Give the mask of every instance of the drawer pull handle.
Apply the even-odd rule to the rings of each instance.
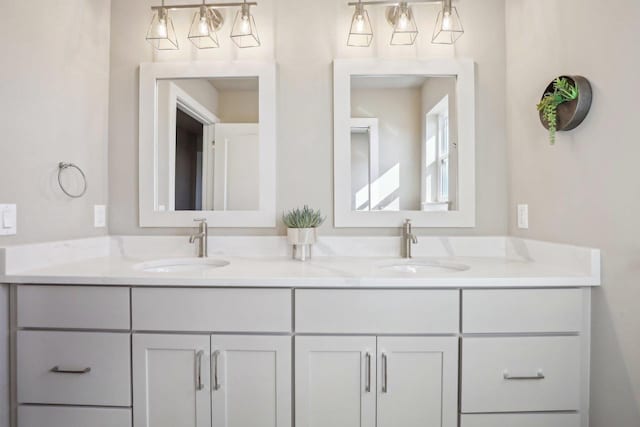
[[[204,389],[204,385],[202,379],[202,359],[205,351],[199,350],[196,357],[197,359],[196,382],[196,391],[200,391]]]
[[[218,390],[220,390],[221,386],[220,381],[219,383],[218,366],[220,351],[215,351],[213,354],[214,363],[213,361],[214,369],[214,384],[213,389],[217,391]]]
[[[90,372],[91,372],[91,367],[88,367],[80,369],[69,369],[61,368],[58,366],[54,366],[50,371],[50,372],[63,374],[86,374]]]
[[[382,356],[382,365],[383,377],[383,381],[381,389],[382,393],[388,393],[388,358],[386,354],[387,353],[382,353],[381,358]]]
[[[371,355],[368,351],[365,356],[366,364],[366,368],[367,372],[366,376],[365,391],[367,393],[371,392]]]
[[[542,370],[538,370],[538,372],[533,376],[514,376],[510,374],[506,369],[503,373],[503,378],[506,380],[540,380],[545,379],[545,376]]]

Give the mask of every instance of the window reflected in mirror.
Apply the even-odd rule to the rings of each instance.
[[[253,211],[259,209],[259,94],[259,81],[257,77],[206,78],[202,79],[169,79],[157,81],[156,158],[156,211]]]
[[[351,76],[351,211],[446,211],[457,210],[457,153],[456,76],[387,75],[373,76]]]

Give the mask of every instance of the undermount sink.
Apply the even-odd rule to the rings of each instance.
[[[455,272],[459,272],[469,270],[469,266],[464,264],[451,262],[441,261],[413,260],[404,260],[396,262],[380,265],[379,268],[383,270],[405,273]]]
[[[141,271],[155,273],[193,272],[201,272],[213,269],[224,267],[231,263],[227,261],[218,259],[202,258],[178,258],[172,259],[157,260],[141,263],[134,266],[135,269]]]

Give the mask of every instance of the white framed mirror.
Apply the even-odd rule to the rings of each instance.
[[[139,193],[140,227],[194,227],[194,219],[206,219],[210,227],[276,227],[276,221],[276,121],[276,72],[274,63],[195,62],[191,63],[145,63],[140,66]]]
[[[336,227],[397,227],[407,218],[417,227],[475,227],[475,63],[470,60],[448,59],[412,60],[342,59],[334,61],[334,214]]]

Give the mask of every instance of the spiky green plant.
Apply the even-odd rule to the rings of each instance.
[[[542,113],[543,120],[546,122],[549,128],[550,144],[555,144],[557,128],[557,109],[559,105],[577,99],[579,94],[578,88],[568,79],[564,77],[558,77],[553,84],[553,91],[545,93],[545,94],[540,102],[537,106],[538,111]]]
[[[292,210],[284,214],[283,215],[283,223],[289,228],[314,228],[318,227],[323,223],[325,219],[322,215],[320,210],[314,210],[305,205],[302,209],[298,208]]]

